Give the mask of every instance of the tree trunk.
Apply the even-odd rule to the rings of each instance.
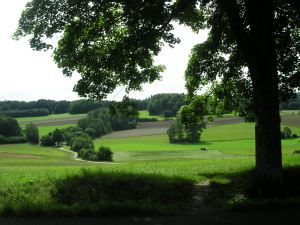
[[[253,49],[252,54],[249,58],[248,64],[253,86],[254,109],[256,118],[255,136],[256,142],[256,171],[258,176],[263,179],[274,182],[280,182],[282,179],[282,164],[281,141],[280,126],[279,103],[278,79],[276,58],[275,45],[275,41],[273,29],[273,24],[274,12],[272,6],[272,0],[266,0],[262,2],[255,0],[247,1],[248,10],[247,10],[250,26],[250,39]]]
[[[254,111],[256,118],[256,127],[255,131],[256,147],[256,172],[259,177],[272,182],[280,182],[282,178],[281,138],[280,131],[279,99],[277,66],[276,57],[274,31],[273,27],[274,17],[274,0],[245,0],[245,11],[246,25],[241,16],[240,7],[236,0],[217,0],[218,4],[227,16],[233,36],[236,40],[237,46],[248,67],[253,86]]]
[[[254,92],[254,103],[256,119],[255,133],[256,147],[256,171],[258,176],[262,179],[266,179],[273,182],[280,182],[282,178],[282,169],[281,146],[280,123],[278,91],[276,83],[272,81],[272,77],[266,73],[260,75],[260,82],[253,82]]]

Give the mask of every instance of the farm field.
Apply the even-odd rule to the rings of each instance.
[[[230,175],[244,173],[254,168],[254,124],[242,123],[237,121],[227,120],[227,122],[216,122],[203,131],[200,144],[170,144],[165,132],[172,121],[162,121],[154,123],[144,123],[139,125],[138,129],[111,133],[94,141],[96,148],[100,146],[109,146],[114,153],[114,163],[94,163],[74,160],[72,153],[63,151],[56,148],[48,148],[26,144],[6,145],[0,145],[0,214],[28,214],[28,210],[37,213],[39,208],[43,208],[45,214],[58,210],[68,213],[69,208],[61,208],[62,206],[53,200],[52,192],[56,190],[58,181],[89,172],[102,173],[112,177],[111,173],[124,174],[145,174],[159,176],[166,176],[166,178],[177,177],[197,183],[215,182],[219,183],[230,182]],[[294,150],[300,149],[300,139],[282,140],[283,152],[283,161],[285,166],[300,166],[300,155],[292,154]],[[46,134],[58,126],[43,126],[39,128],[41,134]],[[300,127],[289,126],[293,132],[300,134]],[[205,147],[208,151],[200,151],[200,147]],[[72,208],[72,213],[76,213],[76,209]]]
[[[80,119],[85,117],[87,115],[85,114],[76,114],[74,115],[67,113],[63,114],[52,114],[47,116],[35,117],[30,117],[16,118],[20,125],[24,125],[29,123],[31,122],[37,125],[38,126],[53,126],[69,124],[76,124],[76,122]]]

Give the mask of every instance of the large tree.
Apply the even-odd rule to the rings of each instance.
[[[208,40],[194,47],[186,73],[187,87],[191,95],[196,92],[199,86],[211,84],[215,94],[222,100],[226,100],[235,108],[240,108],[240,102],[252,103],[256,124],[256,168],[259,176],[280,181],[282,167],[281,154],[279,100],[288,98],[299,87],[300,9],[298,0],[156,0],[114,0],[110,1],[100,0],[31,0],[22,14],[15,37],[30,36],[30,44],[33,49],[38,50],[49,49],[53,46],[46,41],[54,37],[60,38],[54,52],[54,59],[66,76],[71,76],[75,71],[82,75],[74,89],[83,97],[102,98],[120,85],[125,85],[128,90],[139,90],[142,83],[151,82],[159,78],[164,66],[154,64],[153,57],[159,53],[164,42],[172,46],[180,41],[172,33],[174,21],[183,23],[196,31],[206,28],[210,29]]]

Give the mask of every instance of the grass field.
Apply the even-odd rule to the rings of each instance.
[[[68,113],[63,113],[65,114],[51,114],[47,116],[33,117],[28,117],[16,118],[19,123],[25,123],[39,121],[45,121],[61,119],[76,118],[81,118],[87,115],[85,114],[77,114],[73,115]]]
[[[142,110],[144,111],[139,111],[139,118],[154,118],[158,120],[162,120],[166,119],[164,117],[159,115],[160,116],[153,115],[149,115],[149,112],[146,110]]]
[[[95,140],[96,149],[101,145],[110,147],[114,153],[114,163],[105,164],[77,161],[72,158],[72,153],[62,151],[55,148],[48,148],[26,144],[10,145],[0,145],[0,215],[31,215],[40,214],[44,215],[59,214],[78,215],[89,212],[89,204],[97,207],[90,202],[68,205],[69,200],[64,199],[64,203],[53,198],[53,193],[57,193],[58,187],[62,179],[68,184],[63,183],[63,187],[69,187],[68,193],[73,193],[72,187],[76,186],[75,184],[87,186],[91,185],[95,190],[88,190],[84,193],[73,192],[77,195],[85,195],[99,189],[95,186],[102,178],[107,182],[114,182],[116,186],[102,187],[109,191],[115,188],[117,192],[121,191],[119,182],[112,177],[123,177],[123,172],[136,185],[136,189],[132,187],[123,191],[134,190],[137,197],[138,191],[145,184],[148,188],[153,185],[157,185],[163,180],[170,182],[182,182],[183,186],[191,181],[195,183],[216,182],[221,184],[230,182],[229,176],[233,174],[245,173],[254,167],[254,124],[238,123],[210,127],[204,131],[199,144],[170,144],[165,134],[134,137],[102,138]],[[285,166],[300,166],[300,155],[292,154],[294,150],[300,149],[300,139],[282,140],[283,152],[283,162]],[[111,207],[119,208],[138,207],[141,202],[130,203],[130,199],[123,205],[119,202],[114,205],[106,205],[95,211],[99,212],[104,209],[111,212]],[[57,126],[44,126],[39,128],[42,135],[54,130]],[[294,133],[300,134],[300,127],[291,127]],[[157,177],[140,178],[138,174],[146,174]],[[154,206],[149,203],[146,208],[151,211]],[[209,151],[200,151],[200,147],[206,147]],[[88,174],[89,180],[84,179],[83,174]],[[149,181],[158,179],[158,183],[154,184]],[[162,182],[162,186],[167,188],[166,184]],[[157,197],[157,190],[153,195]],[[96,172],[95,176],[89,174]],[[161,195],[159,199],[165,199]],[[181,178],[189,181],[182,181]]]

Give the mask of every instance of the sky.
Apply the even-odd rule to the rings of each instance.
[[[27,0],[1,0],[0,3],[0,100],[21,100],[28,101],[40,99],[67,100],[75,100],[80,98],[72,89],[81,75],[76,75],[71,78],[64,77],[61,71],[56,65],[51,57],[52,51],[44,52],[38,52],[31,49],[25,38],[18,41],[12,40],[12,35],[17,27],[18,21],[22,11],[25,7]],[[176,25],[174,32],[175,36],[181,38],[181,43],[172,48],[166,45],[155,59],[156,63],[166,65],[166,70],[162,75],[162,79],[151,84],[144,84],[142,92],[131,92],[129,97],[142,99],[158,93],[185,93],[185,88],[184,73],[189,57],[190,51],[195,44],[205,41],[207,37],[207,31],[198,32],[198,34],[194,33],[188,28],[181,25]],[[109,95],[108,99],[113,100],[121,100],[124,94],[123,88],[118,88],[115,92]]]

